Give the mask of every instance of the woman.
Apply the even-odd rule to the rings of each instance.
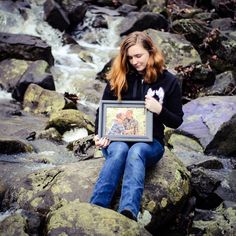
[[[145,101],[145,106],[149,111],[153,112],[153,142],[111,142],[105,137],[99,138],[96,134],[94,139],[95,145],[101,148],[105,157],[105,162],[95,186],[90,202],[97,205],[108,208],[109,207],[114,193],[121,177],[123,177],[121,195],[118,212],[136,221],[139,210],[144,187],[145,175],[146,167],[154,165],[160,160],[164,152],[164,126],[175,128],[181,125],[183,116],[180,87],[175,77],[164,68],[164,60],[162,55],[148,35],[143,32],[133,32],[126,37],[121,44],[119,54],[114,60],[111,69],[107,75],[108,83],[104,91],[102,100],[138,100]],[[98,119],[96,119],[95,135],[97,132]]]

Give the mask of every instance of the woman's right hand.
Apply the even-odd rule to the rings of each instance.
[[[95,135],[94,138],[95,145],[100,148],[105,148],[110,144],[110,140],[109,139],[105,137],[99,138],[98,135]]]

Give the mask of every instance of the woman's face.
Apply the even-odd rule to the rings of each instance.
[[[149,52],[140,44],[136,44],[136,45],[129,47],[127,51],[127,57],[131,65],[139,72],[141,72],[145,70],[149,57]]]

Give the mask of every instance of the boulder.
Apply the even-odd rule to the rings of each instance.
[[[0,154],[15,154],[25,152],[31,152],[33,151],[33,147],[29,144],[24,141],[25,140],[20,140],[1,136],[0,141]]]
[[[93,188],[103,163],[103,159],[99,158],[59,166],[53,168],[40,170],[30,174],[24,178],[16,180],[7,191],[4,198],[3,204],[5,208],[15,205],[28,211],[37,212],[44,216],[66,204],[76,200],[80,202],[88,202],[91,196]],[[158,227],[166,223],[175,217],[177,213],[181,211],[183,205],[188,197],[190,189],[189,182],[189,173],[180,161],[179,161],[167,150],[163,159],[153,168],[148,170],[143,199],[141,205],[141,212],[139,219],[139,223],[147,227],[152,232]],[[102,214],[103,210],[99,213],[98,208],[97,213]],[[71,217],[75,216],[73,212]],[[117,192],[117,197],[120,195]],[[114,204],[113,209],[116,209]]]
[[[70,26],[72,27],[76,26],[83,21],[84,18],[88,8],[88,6],[85,1],[69,0],[71,1],[63,0],[57,0],[57,2],[61,3],[62,6],[66,11],[68,15],[68,17],[70,21]]]
[[[100,101],[102,97],[103,91],[105,87],[106,84],[101,82],[97,80],[92,80],[88,82],[87,80],[78,80],[74,82],[74,86],[76,87],[80,95],[80,97],[84,98],[87,102],[89,102],[93,104],[99,104]]]
[[[235,178],[236,174],[235,170],[230,171],[226,170],[225,171],[219,170],[209,170],[199,167],[201,168],[194,168],[191,172],[191,184],[194,190],[194,194],[196,195],[197,199],[196,204],[198,208],[207,209],[213,209],[217,207],[224,201],[234,201],[235,203],[236,186],[233,180]]]
[[[194,47],[186,40],[184,36],[170,33],[166,32],[163,32],[151,29],[147,29],[146,32],[152,39],[161,50],[165,56],[165,60],[166,64],[169,69],[173,69],[179,65],[186,66],[188,66],[192,64],[197,64],[201,63],[201,59],[200,56]]]
[[[206,155],[205,156],[203,147],[197,141],[190,137],[183,135],[175,133],[170,136],[170,137],[168,141],[168,145],[172,146],[171,152],[175,154],[178,159],[182,161],[185,166],[189,169],[191,169],[195,167],[203,167],[209,169],[222,169],[223,165],[220,159],[215,156],[210,155]]]
[[[211,3],[214,7],[216,11],[221,17],[225,17],[228,16],[232,18],[235,16],[235,9],[236,11],[235,2],[232,0],[212,0]]]
[[[23,105],[24,110],[28,112],[48,114],[62,110],[65,106],[65,102],[64,95],[57,92],[45,89],[35,84],[30,84],[27,89],[24,96]]]
[[[87,9],[87,5],[85,2],[72,0],[72,1],[47,0],[44,4],[44,13],[46,21],[53,27],[59,29],[60,31],[64,31],[76,26],[80,23],[81,23],[85,16]]]
[[[39,38],[39,37],[27,35],[25,34],[20,34],[2,33],[1,31],[0,36],[0,61],[9,58],[21,59],[33,61],[38,60],[43,60],[47,61],[49,65],[53,65],[54,63],[54,59],[51,51],[51,47],[46,43]]]
[[[151,29],[168,31],[169,27],[169,25],[167,19],[162,15],[157,13],[141,12],[142,13],[136,12],[132,12],[124,18],[124,19],[120,24],[119,28],[120,32],[120,36],[123,36],[135,31],[142,31],[151,28]]]
[[[28,236],[29,234],[25,232],[25,229],[27,224],[25,219],[19,214],[14,214],[16,215],[8,216],[7,218],[0,222],[0,234],[3,235],[13,235]]]
[[[66,13],[56,1],[52,0],[46,0],[44,4],[44,15],[45,19],[52,27],[60,30],[61,32],[69,28],[70,22]]]
[[[1,75],[0,87],[9,92],[12,92],[14,88],[23,75],[26,71],[32,62],[30,61],[21,60],[15,59],[7,59],[0,62],[0,77]]]
[[[188,103],[183,106],[184,116],[184,120],[182,124],[176,131],[188,136],[193,137],[200,143],[206,153],[212,153],[226,155],[230,155],[236,152],[236,133],[235,129],[236,100],[236,96],[226,96],[222,97],[218,96],[209,96],[207,97],[201,97],[194,100]]]
[[[196,215],[193,221],[192,229],[191,230],[190,235],[223,235],[228,236],[235,235],[236,229],[236,209],[234,208],[227,208],[225,209],[222,204],[215,210],[210,211],[204,210],[206,211],[199,211],[201,210],[196,211]]]
[[[208,33],[212,30],[208,27],[207,23],[198,19],[178,19],[180,20],[175,20],[172,24],[172,31],[178,34],[184,35],[188,41],[190,41],[195,47],[195,45],[199,46],[208,35]]]
[[[47,235],[51,236],[62,235],[62,234],[69,235],[100,236],[98,235],[109,236],[118,235],[123,236],[127,235],[132,236],[145,236],[152,235],[136,222],[127,218],[124,216],[112,210],[89,204],[90,203],[81,203],[75,200],[50,213],[48,217],[47,224]]]
[[[9,188],[5,195],[3,202],[5,207],[8,207],[12,204],[17,204],[21,208],[33,212],[37,212],[45,216],[52,210],[56,209],[64,203],[76,200],[83,202],[88,202],[92,193],[92,190],[98,174],[103,162],[101,158],[96,160],[91,160],[68,164],[48,169],[40,170],[33,173],[20,180],[19,179],[14,182],[12,188]]]
[[[51,90],[55,90],[55,86],[54,82],[53,77],[51,74],[46,72],[48,70],[49,66],[47,62],[43,60],[40,60],[33,62],[28,68],[17,83],[13,91],[12,96],[14,98],[19,101],[23,101],[24,96],[25,92],[30,84],[36,84],[42,87],[43,88]]]
[[[92,134],[94,131],[94,123],[89,116],[82,112],[78,110],[68,109],[64,110],[61,110],[57,112],[52,113],[50,116],[46,129],[51,128],[49,127],[54,127],[62,134],[66,131],[67,131],[73,128],[85,128],[87,129],[89,134]]]
[[[151,1],[149,0],[146,5],[144,5],[141,9],[141,11],[149,12],[158,13],[162,13],[166,11],[166,7],[167,3],[165,0],[151,0]]]
[[[228,17],[229,18],[223,18],[212,20],[210,24],[211,24],[212,28],[217,28],[221,31],[228,31],[232,30],[232,31],[236,29],[236,25],[235,27],[234,22],[232,18]]]
[[[126,16],[131,12],[136,11],[138,10],[137,6],[127,5],[129,4],[124,4],[120,6],[117,10],[121,15]]]
[[[139,218],[140,223],[145,225],[145,228],[153,234],[158,233],[158,228],[163,227],[169,222],[175,218],[176,216],[182,209],[187,200],[190,193],[190,174],[184,166],[182,162],[177,159],[168,149],[166,149],[163,157],[155,167],[147,171],[144,191],[142,199],[141,208],[141,214]]]
[[[226,72],[217,75],[213,86],[207,88],[207,95],[236,95],[235,87],[236,85],[236,77],[233,72],[234,71],[224,71]]]
[[[1,220],[0,225],[0,235],[9,235],[7,236],[16,235],[22,236],[35,235],[40,235],[40,218],[35,214],[22,210],[18,210],[14,212],[11,212],[5,215],[5,219]]]

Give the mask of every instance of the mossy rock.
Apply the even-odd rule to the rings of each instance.
[[[65,109],[67,110],[63,110],[56,112],[52,113],[47,124],[46,129],[51,128],[49,127],[54,127],[62,134],[66,131],[67,131],[73,128],[83,128],[87,129],[89,134],[95,133],[94,132],[94,123],[90,117],[84,113],[78,110],[70,109]]]
[[[26,219],[19,214],[15,214],[15,215],[7,217],[7,218],[0,222],[0,235],[13,236],[17,235],[18,236],[28,236],[29,234],[25,232],[26,224],[27,226]]]
[[[91,196],[93,188],[104,159],[97,159],[95,160],[91,160],[68,164],[48,169],[39,170],[26,176],[25,178],[15,181],[5,194],[3,202],[5,208],[9,208],[12,204],[17,205],[22,209],[33,212],[39,213],[44,216],[54,209],[56,209],[65,203],[77,200],[84,202],[88,202]]]
[[[49,114],[56,111],[61,110],[65,107],[66,101],[65,103],[64,95],[50,90],[44,89],[38,85],[34,84],[30,84],[27,89],[24,96],[23,105],[25,111],[36,113],[49,113]]]
[[[166,149],[163,158],[159,161],[158,165],[147,171],[144,191],[142,201],[141,208],[142,214],[139,220],[144,223],[147,229],[151,232],[155,232],[158,227],[166,224],[181,211],[183,206],[186,202],[190,193],[190,174],[182,162],[178,160],[176,156],[171,153],[168,149]]]
[[[0,62],[0,69],[1,81],[0,83],[3,88],[8,91],[12,91],[14,87],[15,87],[17,83],[28,68],[29,66],[29,65],[33,62],[29,61],[14,59],[7,59]]]
[[[80,203],[79,201],[75,201],[65,205],[51,213],[48,218],[47,227],[47,235],[51,236],[62,235],[67,235],[100,236],[112,236],[116,235],[123,236],[147,236],[152,234],[148,232],[136,222],[112,210],[89,204],[90,203]]]

